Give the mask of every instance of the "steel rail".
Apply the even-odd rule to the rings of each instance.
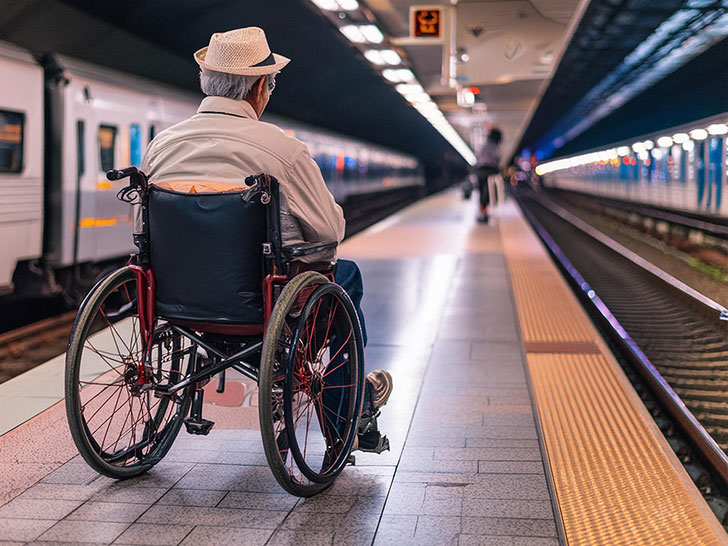
[[[717,312],[720,320],[728,320],[728,310],[724,307],[661,269],[582,220],[572,213],[562,207],[542,196],[539,196],[538,203],[575,227],[621,255],[636,265],[673,287],[700,304]]]
[[[716,221],[687,212],[684,216],[678,211],[673,211],[645,203],[634,203],[608,196],[587,193],[582,191],[560,188],[553,188],[558,192],[578,196],[606,206],[629,212],[633,212],[647,217],[699,231],[718,237],[728,237],[728,223],[720,223],[721,218],[715,218]]]
[[[581,291],[585,300],[591,302],[592,307],[596,310],[620,341],[625,352],[660,400],[688,435],[716,473],[724,482],[728,484],[728,456],[711,436],[661,374],[595,291],[574,266],[535,215],[519,201],[522,210],[544,243]],[[635,264],[654,274],[655,265],[649,268],[645,267],[646,261],[600,232],[595,233],[595,229],[554,204],[555,209],[563,211],[566,217],[550,209],[564,220],[619,253],[624,249],[630,256],[639,258]],[[704,296],[695,300],[702,302],[706,300],[711,303],[710,307],[724,309],[716,303]],[[662,280],[674,278],[663,271],[664,276],[658,275]],[[690,295],[698,293],[690,289],[686,293]],[[567,218],[572,218],[578,222],[572,222]],[[590,229],[582,230],[582,225]],[[539,198],[539,204],[543,204]]]
[[[41,320],[4,333],[0,335],[0,347],[13,343],[19,342],[29,337],[46,333],[50,330],[68,326],[70,327],[76,315],[76,311],[71,311],[63,314]]]

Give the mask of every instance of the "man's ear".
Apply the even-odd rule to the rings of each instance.
[[[262,94],[263,93],[267,78],[265,75],[264,75],[259,78],[259,80],[255,83],[257,93]]]

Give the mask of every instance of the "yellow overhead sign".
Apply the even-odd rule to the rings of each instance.
[[[443,21],[443,6],[412,6],[410,10],[410,36],[416,38],[433,38],[438,39],[442,37]]]

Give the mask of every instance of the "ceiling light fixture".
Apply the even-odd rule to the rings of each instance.
[[[400,56],[396,51],[389,49],[385,49],[380,51],[382,59],[388,64],[395,66],[401,64],[402,60]]]
[[[359,29],[368,42],[375,44],[378,44],[382,42],[384,38],[383,34],[376,25],[368,24],[370,25],[365,25],[359,26]]]
[[[380,50],[375,50],[371,49],[364,52],[364,57],[372,63],[380,66],[386,64],[385,60],[382,57]]]
[[[382,71],[382,75],[389,81],[393,83],[405,82],[410,82],[415,79],[415,75],[411,70],[407,69],[395,69],[387,68]]]
[[[348,11],[353,11],[359,8],[358,0],[312,0],[313,4],[319,8],[326,11],[335,11],[339,10]]]
[[[339,28],[340,32],[348,39],[352,42],[357,43],[366,43],[366,38],[359,28],[355,25],[346,25]]]
[[[359,4],[358,4],[357,0],[336,0],[341,9],[345,11],[353,11],[359,8]]]

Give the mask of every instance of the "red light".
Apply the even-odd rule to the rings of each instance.
[[[470,86],[469,91],[475,95],[478,95],[480,92],[480,88],[478,87],[471,87]]]
[[[625,165],[629,164],[629,158],[625,157],[622,158],[622,163]]]
[[[633,158],[630,158],[630,165],[635,166],[637,163],[637,161],[635,157],[631,157]]]

